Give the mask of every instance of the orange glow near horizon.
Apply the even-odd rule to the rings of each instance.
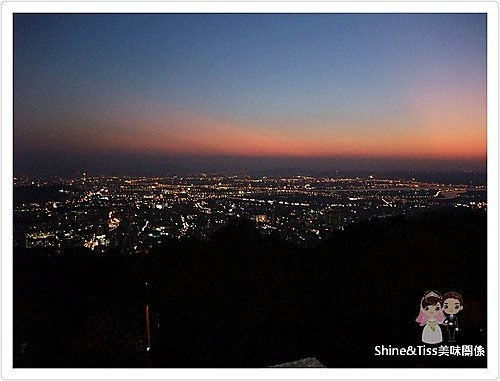
[[[24,136],[16,136],[24,145],[43,150],[56,146],[71,152],[118,152],[143,154],[269,157],[368,157],[391,158],[485,159],[487,146],[485,99],[478,94],[467,94],[421,87],[410,91],[415,95],[410,98],[411,109],[408,116],[386,120],[371,120],[367,118],[343,123],[332,121],[295,122],[287,125],[282,122],[264,125],[201,115],[189,112],[180,112],[161,104],[136,114],[120,110],[111,110],[104,116],[94,115],[91,120],[83,118],[57,121],[62,132],[50,135],[42,133],[47,126],[23,130],[31,132]]]
[[[311,127],[307,133],[294,130],[281,133],[271,128],[264,129],[260,126],[251,126],[195,116],[175,120],[145,121],[137,124],[134,120],[112,122],[112,128],[108,128],[110,121],[105,121],[97,132],[84,127],[72,130],[83,131],[81,136],[74,136],[71,140],[65,135],[46,137],[32,136],[33,146],[49,148],[55,142],[59,147],[76,152],[113,152],[146,153],[173,155],[209,155],[309,157],[342,156],[361,157],[469,159],[482,159],[486,157],[486,126],[479,122],[449,120],[445,121],[431,117],[423,118],[397,132],[386,131],[381,133],[379,128],[356,126],[351,129],[335,126],[328,130]]]

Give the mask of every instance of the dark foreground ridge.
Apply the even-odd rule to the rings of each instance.
[[[464,298],[457,344],[486,346],[486,246],[486,212],[481,210],[460,212],[447,210],[409,219],[402,217],[375,220],[349,226],[315,248],[299,247],[275,235],[262,236],[251,221],[237,220],[214,234],[210,240],[188,239],[171,239],[155,246],[148,255],[96,254],[89,249],[73,248],[57,254],[49,249],[14,249],[14,367],[145,367],[179,368],[188,367],[267,367],[313,356],[325,367],[486,367],[486,357],[434,356],[375,356],[375,345],[398,347],[421,345],[422,328],[415,322],[423,292],[430,289],[460,292]],[[149,340],[146,327],[146,305],[149,318]]]
[[[304,359],[277,365],[271,367],[276,368],[281,368],[285,367],[286,368],[305,367],[324,368],[324,367],[317,359],[313,358],[306,358]]]

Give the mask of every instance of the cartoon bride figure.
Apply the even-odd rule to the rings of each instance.
[[[443,323],[445,319],[445,316],[442,309],[442,299],[440,294],[436,291],[427,291],[422,298],[420,305],[420,312],[416,320],[421,326],[425,326],[422,333],[422,342],[429,344],[436,344],[442,342],[442,333],[439,324]]]

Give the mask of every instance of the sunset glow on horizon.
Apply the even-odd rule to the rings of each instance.
[[[95,153],[264,157],[333,157],[409,159],[486,160],[486,16],[481,14],[213,14],[29,15],[17,14],[15,18],[14,151],[20,155],[41,151],[76,153]]]

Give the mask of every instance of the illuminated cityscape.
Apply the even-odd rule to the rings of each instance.
[[[106,252],[112,247],[124,253],[145,253],[156,243],[167,237],[179,238],[186,237],[209,238],[212,233],[233,219],[242,218],[254,221],[262,234],[277,234],[296,243],[313,246],[337,230],[343,230],[346,225],[366,220],[398,215],[412,216],[421,212],[447,207],[475,209],[486,209],[486,186],[476,185],[434,183],[400,179],[380,178],[374,176],[347,178],[317,178],[305,176],[279,177],[258,177],[246,175],[212,175],[157,177],[126,177],[92,176],[84,174],[81,178],[39,180],[26,177],[14,178],[14,193],[45,189],[53,191],[43,202],[16,202],[14,217],[15,221],[14,244],[28,248],[37,246],[61,248],[72,246],[83,246],[98,252]]]

